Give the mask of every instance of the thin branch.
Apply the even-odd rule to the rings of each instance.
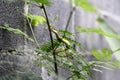
[[[70,12],[67,23],[65,29],[65,31],[63,37],[67,36],[66,35],[66,32],[67,30],[71,19],[74,11],[75,11],[76,7],[74,6]]]
[[[57,62],[56,55],[54,49],[53,39],[51,27],[49,21],[47,13],[44,5],[43,5],[39,8],[42,8],[46,18],[46,20],[48,27],[50,37],[51,41],[52,49],[53,49],[53,53],[54,65],[56,75],[58,75],[58,68],[57,64],[56,60]]]
[[[70,12],[67,23],[65,29],[65,31],[63,35],[63,39],[66,35],[66,32],[67,30],[71,19],[74,11],[75,11],[76,7],[74,6]],[[61,41],[58,46],[53,50],[56,51],[56,50],[59,46],[61,43]]]
[[[29,19],[28,18],[27,16],[27,21],[31,30],[33,37],[38,48],[39,46],[39,44],[35,36],[34,32],[32,28],[32,26]]]

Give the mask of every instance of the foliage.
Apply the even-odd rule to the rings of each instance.
[[[51,1],[49,0],[27,0],[31,3],[35,3],[40,4],[50,5],[51,3]]]
[[[49,76],[54,72],[57,76],[58,74],[58,67],[60,67],[66,70],[68,70],[69,74],[69,77],[65,79],[67,80],[71,79],[76,80],[87,80],[87,77],[92,75],[90,71],[90,69],[96,70],[97,71],[101,71],[93,67],[96,66],[102,68],[110,69],[104,66],[101,66],[101,62],[103,65],[104,61],[111,61],[112,57],[112,51],[108,49],[105,48],[100,51],[98,50],[93,50],[91,51],[92,55],[99,61],[92,61],[88,62],[82,54],[74,49],[72,45],[74,44],[74,45],[78,46],[81,50],[85,51],[85,50],[80,43],[68,37],[70,35],[72,35],[72,33],[66,30],[58,30],[49,23],[48,17],[46,13],[46,11],[44,5],[47,5],[51,3],[49,0],[46,0],[46,2],[39,0],[34,0],[35,3],[37,3],[37,6],[40,6],[41,10],[42,8],[46,18],[42,18],[40,17],[38,18],[33,15],[28,16],[31,20],[32,20],[32,19],[38,21],[36,22],[36,26],[38,25],[39,21],[40,20],[41,20],[40,23],[44,23],[46,20],[46,23],[50,33],[52,33],[56,35],[56,38],[54,38],[53,39],[52,34],[49,34],[51,38],[51,40],[44,42],[42,45],[38,46],[37,45],[36,52],[37,52],[39,56],[37,60],[35,61],[39,64],[38,65],[42,67],[42,66],[46,68],[47,71]],[[119,35],[117,35],[113,33],[106,32],[100,29],[92,28],[87,28],[77,27],[77,29],[81,32],[91,33],[92,32],[105,36],[118,39],[118,40],[120,39]],[[96,12],[97,10],[86,0],[73,0],[73,2],[75,5],[80,7],[87,11],[92,12]],[[112,62],[110,63],[106,64],[110,66],[112,65],[113,66]],[[31,21],[31,24],[33,24],[32,21]],[[34,17],[34,19],[32,18],[30,17]],[[99,19],[99,21],[103,21],[101,20]],[[52,65],[54,64],[55,66]]]
[[[62,30],[58,30],[59,34],[63,34],[66,33],[66,35],[70,35],[70,36],[74,35],[74,34],[68,31]]]
[[[61,45],[60,48],[56,49],[56,53],[57,61],[56,61],[59,67],[60,67],[69,71],[70,73],[70,77],[68,77],[74,79],[72,80],[81,79],[86,79],[89,74],[91,77],[91,72],[88,70],[92,67],[90,65],[89,67],[89,62],[87,62],[81,54],[81,53],[78,52],[73,49],[72,47],[67,50],[62,49],[66,47],[63,45]],[[37,61],[38,63],[39,61],[39,66],[43,66],[47,67],[48,72],[50,72],[49,75],[52,71],[53,73],[54,68],[53,70],[53,66],[50,66],[54,61],[50,50],[50,52],[45,51],[48,53],[42,52],[41,51],[40,56]],[[46,60],[45,63],[41,62],[43,59],[43,61]],[[50,43],[49,45],[45,45],[49,47]]]
[[[80,49],[84,51],[85,50],[83,46],[78,42],[70,38],[66,37],[65,37],[70,43],[75,45],[79,47]]]
[[[43,45],[40,45],[40,46],[36,48],[37,53],[40,53],[39,49],[40,50],[42,50],[42,52],[50,52],[52,49],[51,41],[50,40],[45,42],[44,41]],[[53,42],[55,46],[56,48],[59,44],[59,43],[55,38]]]
[[[40,25],[38,24],[43,24],[47,21],[46,20],[43,16],[37,15],[28,14],[27,13],[26,18],[27,16],[30,21],[33,27],[36,26]]]
[[[73,3],[77,6],[78,6],[85,10],[89,12],[96,12],[97,10],[92,6],[94,5],[92,5],[87,1],[89,0],[73,0]],[[72,2],[71,0],[70,1]]]
[[[103,66],[100,65],[102,64],[106,64],[110,66],[117,66],[115,65],[119,62],[115,61],[113,65],[112,56],[112,51],[108,49],[105,48],[100,51],[101,50],[96,50],[96,49],[91,51],[92,55],[99,61],[87,61],[83,55],[83,53],[78,51],[73,48],[73,45],[75,45],[85,52],[85,50],[82,45],[78,42],[68,37],[71,35],[75,36],[74,35],[74,34],[66,30],[58,30],[53,26],[51,25],[53,24],[49,22],[47,12],[45,6],[46,5],[50,5],[52,1],[48,0],[28,0],[29,3],[34,4],[40,8],[41,9],[42,9],[45,16],[35,15],[30,14],[24,15],[30,20],[32,27],[37,26],[40,24],[44,24],[45,22],[49,30],[50,40],[46,41],[41,45],[38,45],[38,43],[36,39],[32,40],[28,35],[21,31],[22,30],[12,28],[7,25],[0,27],[0,28],[13,32],[13,33],[25,36],[26,38],[32,41],[34,41],[35,40],[37,44],[36,48],[35,52],[36,51],[38,57],[36,60],[37,63],[39,67],[43,67],[47,70],[48,76],[55,74],[58,78],[59,74],[58,69],[61,68],[66,70],[69,72],[69,76],[66,77],[65,80],[70,80],[68,79],[77,80],[87,80],[87,77],[89,76],[93,77],[92,76],[90,69],[91,70],[101,71],[95,68],[96,67],[104,68],[108,69],[107,67]],[[120,36],[116,34],[104,31],[102,29],[90,28],[83,28],[79,26],[76,28],[81,32],[89,33],[93,32],[99,34],[103,36],[108,36],[106,37],[114,38],[120,40]],[[75,5],[80,7],[87,11],[92,12],[96,12],[97,10],[86,0],[73,0],[73,2]],[[30,76],[30,80],[33,79],[34,79],[31,74],[30,75],[28,74]],[[99,18],[98,20],[99,22],[103,22],[103,20]],[[109,63],[104,63],[104,61],[112,61]],[[53,38],[52,35],[53,33],[56,37]],[[34,35],[33,30],[31,30],[33,35]],[[39,78],[35,79],[38,80],[38,79]],[[33,37],[35,38],[35,36]],[[25,76],[27,76],[26,74]],[[27,77],[26,79],[28,79]]]
[[[91,51],[94,57],[99,60],[102,61],[106,61],[106,60],[110,61],[112,58],[112,51],[106,48],[102,49],[101,51],[97,50],[93,50]]]
[[[36,52],[38,53],[39,57],[36,61],[38,64],[38,65],[42,67],[42,66],[46,68],[49,75],[52,75],[50,74],[54,72],[52,71],[56,71],[56,68],[56,67],[51,64],[58,64],[55,66],[60,67],[64,69],[69,71],[70,73],[70,77],[67,77],[70,79],[71,78],[75,80],[78,79],[85,79],[83,80],[87,79],[88,74],[90,76],[91,76],[91,72],[89,70],[91,67],[89,63],[90,62],[87,62],[85,58],[80,54],[82,53],[77,52],[72,46],[72,44],[78,45],[81,48],[82,47],[80,43],[76,42],[76,41],[69,38],[66,36],[72,34],[72,33],[65,30],[59,30],[55,29],[55,26],[54,28],[48,20],[47,22],[47,17],[46,18],[47,23],[49,29],[50,27],[50,31],[56,35],[56,38],[53,38],[51,43],[51,40],[44,42],[42,45],[38,46],[37,45]],[[40,8],[42,8],[45,14],[45,10],[44,6],[42,6],[39,4],[37,4],[41,6]],[[64,33],[66,33],[65,37],[64,34]],[[56,72],[54,73],[58,74]],[[44,15],[46,16],[46,14]]]
[[[120,61],[120,52],[119,47],[120,49],[120,35],[114,30],[115,29],[111,27],[105,20],[100,17],[99,16],[97,20],[99,24],[101,29],[105,32],[111,33],[110,36],[111,34],[112,38],[108,37],[106,37],[106,39],[108,43],[109,44],[111,49],[112,49],[113,53],[113,57],[117,60]]]
[[[77,29],[75,30],[79,30],[77,31],[84,33],[89,33],[87,34],[92,33],[96,33],[101,35],[104,36],[117,39],[120,40],[120,35],[114,33],[103,31],[102,29],[98,28],[89,28],[91,27],[84,28],[79,26],[75,28]]]
[[[33,42],[35,41],[27,35],[27,34],[23,32],[19,29],[16,29],[8,26],[10,25],[6,24],[4,26],[0,26],[0,28],[7,30],[14,33],[15,34],[23,35],[24,37]]]

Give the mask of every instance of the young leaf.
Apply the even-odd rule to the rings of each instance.
[[[70,38],[66,37],[65,37],[69,42],[74,44],[80,48],[81,50],[85,50],[82,45],[78,42]]]
[[[99,65],[95,65],[93,66],[103,68],[108,70],[112,70],[114,69],[104,66]]]
[[[94,68],[92,70],[102,73],[102,71],[98,69]]]
[[[114,60],[111,62],[111,66],[112,65],[116,68],[120,68],[120,61],[116,60]],[[120,57],[120,56],[119,55],[119,57]]]
[[[101,57],[102,59],[101,54],[98,50],[92,50],[91,52],[94,57],[99,60],[102,60]]]
[[[29,18],[27,19],[30,19],[32,26],[38,26],[40,24],[44,24],[46,20],[43,16],[37,15],[28,14],[25,16]]]
[[[80,32],[89,33],[93,33],[91,32],[95,33],[100,34],[100,35],[108,37],[113,38],[120,40],[120,35],[113,33],[107,32],[106,30],[106,32],[98,28],[93,28],[87,27],[89,28],[83,28],[79,26],[75,29],[78,30]]]
[[[111,60],[112,58],[112,50],[106,49],[108,48],[103,48],[102,51],[101,50],[104,60]]]
[[[94,57],[99,60],[102,61],[106,60],[105,61],[107,60],[108,61],[112,59],[112,51],[106,48],[104,48],[100,51],[101,50],[93,50],[91,51]]]
[[[8,27],[10,26],[7,24],[3,25],[5,26],[0,26],[0,28],[7,30],[14,33],[15,34],[23,35],[24,37],[33,42],[35,41],[31,38],[25,33],[20,30],[20,29]]]
[[[62,30],[57,31],[63,34],[66,33],[66,35],[72,35],[74,34],[68,31]]]
[[[96,9],[87,1],[89,0],[74,0],[75,5],[80,7],[87,11],[92,12],[96,12]]]
[[[40,53],[41,51],[44,52],[50,52],[52,49],[51,41],[47,41],[45,42],[40,46],[36,48],[37,53]],[[59,44],[58,40],[54,39],[53,42],[54,46],[58,46]]]
[[[119,34],[117,34],[117,32],[114,30],[114,28],[110,26],[104,19],[100,17],[97,20],[99,22],[100,27],[104,32],[107,32],[110,33],[109,36],[112,36],[112,38],[109,38],[109,37],[105,37],[111,49],[114,51],[117,51],[113,53],[113,56],[116,60],[120,61],[120,51],[118,49],[120,48],[120,35]],[[117,50],[118,50],[118,51]]]
[[[51,4],[50,0],[29,0],[27,1],[33,2],[38,4],[42,4],[49,5]]]

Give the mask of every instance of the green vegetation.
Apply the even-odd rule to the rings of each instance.
[[[89,76],[92,77],[92,74],[90,70],[101,71],[97,69],[96,70],[95,66],[102,68],[110,69],[106,67],[101,65],[102,64],[109,65],[107,66],[112,66],[112,68],[116,67],[116,64],[120,63],[117,61],[113,61],[112,58],[112,53],[115,52],[109,49],[105,48],[100,51],[101,50],[92,50],[91,53],[96,59],[96,61],[87,61],[83,55],[81,54],[85,53],[86,50],[82,46],[80,43],[68,37],[72,34],[74,37],[74,34],[68,31],[67,32],[68,25],[66,25],[66,26],[65,30],[58,30],[52,25],[49,21],[46,9],[45,7],[53,4],[52,3],[50,0],[28,0],[29,5],[30,4],[33,4],[39,7],[39,8],[43,10],[43,12],[44,16],[38,15],[28,14],[24,16],[26,16],[33,35],[34,36],[34,40],[18,29],[14,29],[6,25],[0,28],[4,29],[14,32],[15,34],[19,34],[24,36],[31,41],[34,41],[36,45],[36,52],[39,57],[36,60],[37,63],[39,67],[43,67],[47,70],[48,74],[47,76],[51,76],[54,72],[56,78],[58,78],[61,73],[59,73],[59,68],[61,68],[66,70],[69,72],[69,76],[66,77],[65,80],[70,80],[68,79],[77,80],[87,80],[88,75]],[[34,35],[34,33],[31,27],[37,26],[40,24],[46,24],[49,31],[50,40],[49,40],[45,42],[41,45],[39,45]],[[116,39],[120,41],[120,36],[114,33],[108,32],[105,31],[101,29],[91,28],[86,28],[80,27],[78,24],[77,30],[81,33],[93,33],[93,32],[107,37]],[[71,1],[71,0],[69,1],[75,4],[75,5],[80,7],[85,10],[91,12],[97,12],[97,8],[96,10],[87,0],[75,0]],[[83,52],[80,52],[74,49],[73,45],[75,45],[79,47]],[[98,21],[100,23],[106,23],[99,18]],[[69,24],[69,21],[72,14],[69,17],[68,22],[67,24]],[[57,36],[54,38],[53,39],[53,34]],[[44,63],[42,62],[45,61]]]

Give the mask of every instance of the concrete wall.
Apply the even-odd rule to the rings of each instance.
[[[2,26],[6,23],[10,25],[9,26],[16,28],[18,28],[22,30],[23,32],[24,30],[25,22],[23,14],[22,16],[21,13],[24,13],[24,9],[25,3],[23,0],[0,0],[0,26]],[[23,36],[19,35],[13,35],[13,33],[6,30],[1,29],[0,32],[0,48],[4,49],[15,48],[21,47],[22,49],[22,47],[25,43],[24,44],[24,40]]]
[[[0,29],[0,48],[2,48],[0,56],[0,60],[4,62],[6,59],[7,57],[7,61],[9,61],[15,64],[18,63],[23,64],[23,65],[27,64],[27,65],[23,67],[19,67],[19,65],[16,66],[18,67],[14,67],[17,65],[12,65],[4,63],[0,63],[3,67],[7,65],[9,65],[7,67],[8,69],[11,65],[10,70],[17,72],[17,71],[22,72],[26,72],[31,71],[36,72],[40,74],[40,70],[39,72],[38,69],[34,69],[34,65],[33,61],[35,57],[30,49],[35,47],[35,45],[29,41],[26,40],[23,36],[19,35],[15,35],[12,33],[2,29]],[[0,0],[0,25],[2,26],[5,22],[9,24],[11,27],[18,28],[25,32],[30,36],[33,37],[28,26],[27,25],[24,17],[22,13],[25,13],[24,6],[25,8],[25,4],[24,0]],[[47,11],[49,16],[50,21],[56,28],[60,29],[64,29],[67,23],[69,13],[72,7],[67,1],[63,0],[51,0],[54,2],[53,5],[47,7]],[[74,33],[78,32],[75,29],[76,26],[80,25],[84,27],[98,27],[96,21],[97,15],[84,11],[79,8],[77,8],[72,17],[71,22],[69,26],[69,31],[71,31]],[[87,35],[82,33],[78,33],[72,38],[76,40],[79,42],[88,50],[90,50],[94,48],[97,49],[101,49],[105,47],[109,47],[109,46],[103,37],[96,34]],[[120,1],[118,0],[94,0],[88,0],[92,3],[97,7],[104,10],[114,14],[118,16],[120,12],[119,7]],[[90,80],[119,80],[120,78],[118,74],[120,73],[118,69],[113,71],[103,70],[103,73],[96,72],[92,72],[94,73],[94,78]],[[34,28],[35,35],[39,43],[40,44],[49,39],[48,31],[45,28],[45,26],[39,25],[39,26]],[[30,13],[43,15],[41,10],[33,5],[31,5],[29,11]],[[107,18],[106,20],[114,26],[117,30],[119,33],[119,23],[118,23],[111,19]],[[13,56],[7,55],[11,53],[11,52],[5,51],[8,50],[11,48],[16,48],[24,53],[26,53],[23,55],[19,54],[18,55],[19,51],[12,52]],[[4,69],[0,68],[0,75],[1,73],[0,77],[2,77],[2,74],[6,75],[10,73],[3,73]],[[53,21],[53,20],[55,16],[59,16],[58,20],[57,21]],[[25,80],[27,79],[22,79],[19,77],[14,80]],[[27,70],[26,66],[29,66],[30,70]],[[22,70],[16,70],[20,68]],[[31,51],[29,52],[24,52],[25,51]],[[17,53],[17,55],[15,54],[13,54],[13,53]],[[27,48],[25,47],[27,44]],[[12,78],[9,80],[13,80]],[[67,74],[62,74],[65,75]],[[31,64],[32,62],[32,66]]]
[[[25,44],[27,43],[25,38],[24,37],[20,35],[16,35],[11,32],[10,32],[6,30],[0,29],[0,80],[31,80],[35,79],[38,80],[40,76],[41,75],[39,75],[41,71],[40,70],[34,62],[35,58],[34,52],[30,50],[26,49],[28,50],[25,49]],[[10,27],[17,28],[25,32],[26,32],[27,27],[24,15],[23,15],[25,12],[25,1],[23,0],[0,0],[0,26],[2,26],[6,23],[9,24]],[[17,50],[14,50],[15,49]]]
[[[79,8],[78,7],[72,17],[71,22],[69,26],[69,31],[74,32],[72,33],[77,33],[76,36],[73,38],[82,44],[87,50],[96,49],[109,48],[109,46],[104,37],[96,34],[86,35],[88,34],[78,33],[77,32],[75,28],[76,26],[80,25],[84,27],[98,27],[96,20],[97,16],[97,15],[93,13],[87,12]],[[67,1],[61,0],[59,1],[55,0],[51,0],[55,3],[52,6],[48,7],[47,8],[48,13],[50,21],[56,26],[56,28],[60,29],[64,29],[67,22],[68,16],[70,11],[72,7],[73,6],[69,5]],[[120,1],[118,0],[98,0],[100,1],[93,0],[89,0],[93,5],[99,9],[107,11],[109,13],[113,13],[111,14],[118,15],[118,17],[120,12],[119,7]],[[119,69],[116,69],[112,71],[107,70],[103,69],[102,68],[103,72],[104,73],[96,72],[92,72],[94,73],[94,77],[90,80],[118,80],[120,79],[119,74],[120,73]],[[105,19],[109,24],[115,28],[118,33],[119,33],[120,30],[119,27],[120,24],[112,19],[108,17],[109,18],[105,18]],[[57,14],[59,17],[59,19],[58,20],[54,22],[52,21]],[[36,10],[38,9],[30,8],[34,11],[30,11],[33,13],[39,12]],[[41,44],[41,38],[40,38],[38,40]],[[38,31],[40,27],[38,27],[37,29]],[[36,32],[36,35],[38,38],[37,34]],[[40,33],[39,31],[38,34]],[[46,37],[48,36],[43,36]]]
[[[102,0],[98,1],[94,0],[90,0],[91,2],[92,3],[98,8],[107,12],[111,14],[114,14],[112,15],[111,16],[115,15],[114,16],[116,16],[116,17],[117,18],[119,18],[120,14],[119,6],[120,8],[119,4],[120,6],[120,1],[118,0]],[[100,77],[97,78],[97,76],[95,80],[119,80],[120,79],[119,72],[120,74],[120,69],[107,70],[103,69],[102,68],[103,72],[102,74],[101,72],[101,77]],[[120,34],[120,30],[119,32],[120,28],[119,26],[120,24],[119,19],[118,19],[116,20],[114,19],[115,17],[114,17],[114,18],[107,17],[105,19],[108,23],[111,27],[112,26],[113,29],[117,31],[118,34]],[[90,19],[89,16],[88,19]],[[100,75],[95,75],[98,76]]]

